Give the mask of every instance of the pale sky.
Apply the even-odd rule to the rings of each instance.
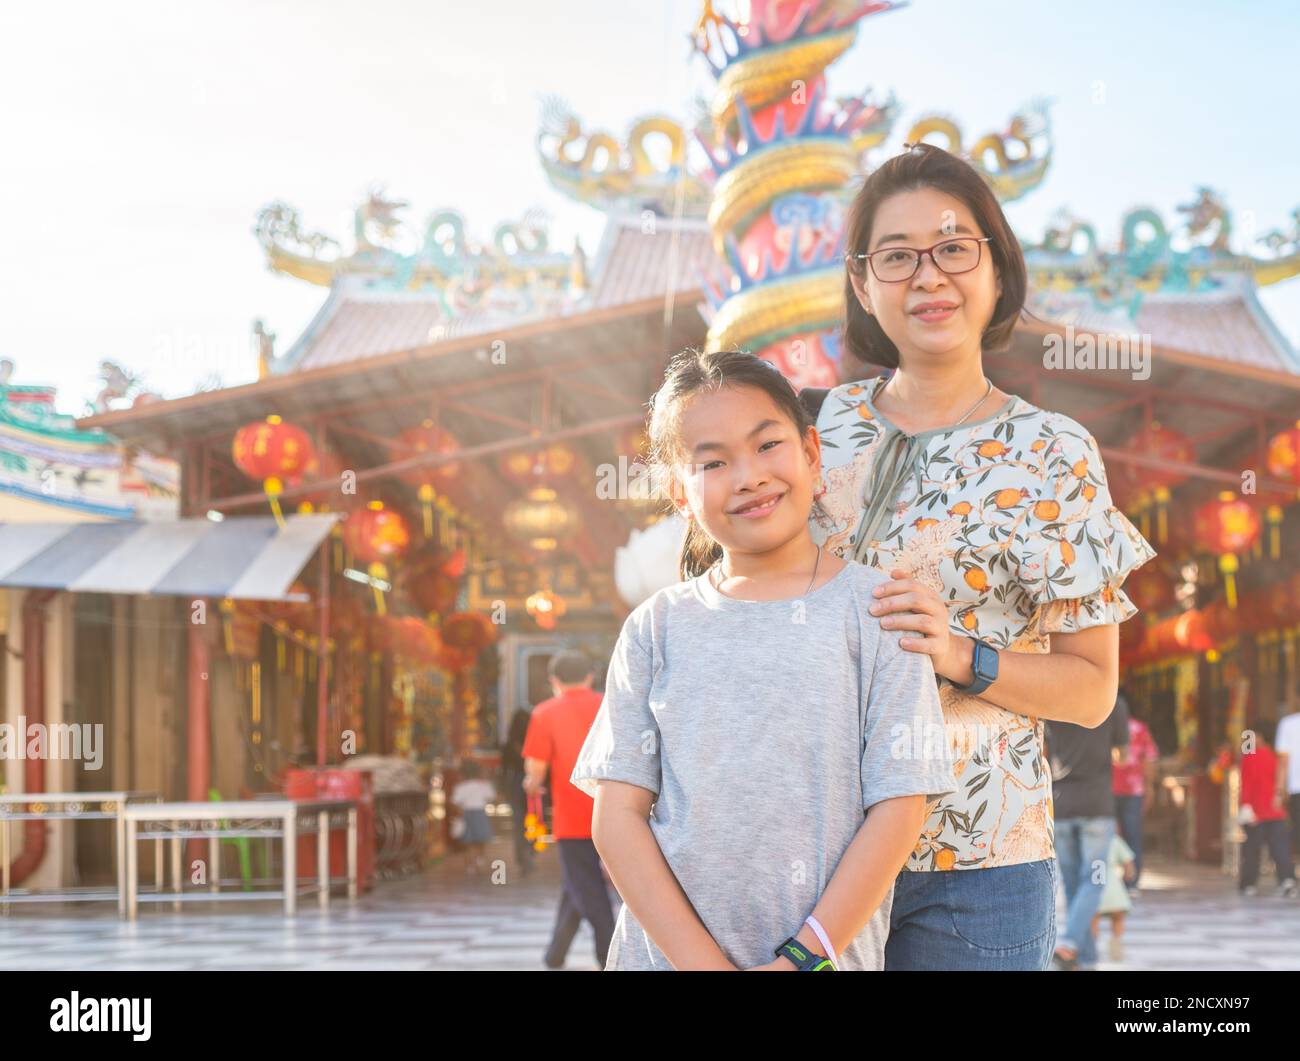
[[[472,237],[487,238],[496,224],[539,206],[552,217],[552,243],[569,247],[575,235],[594,253],[603,218],[548,187],[534,149],[542,95],[559,94],[590,128],[622,135],[634,120],[654,111],[688,119],[691,98],[710,84],[701,62],[689,56],[685,37],[698,13],[698,0],[637,4],[585,0],[461,2],[242,0],[215,5],[127,2],[6,5],[0,15],[0,191],[6,238],[0,256],[0,355],[16,361],[15,383],[58,385],[60,409],[77,414],[98,389],[97,363],[115,358],[167,397],[189,393],[214,373],[228,386],[256,377],[248,329],[261,316],[286,350],[324,298],[324,289],[268,272],[251,230],[259,207],[279,198],[298,208],[308,229],[322,229],[350,246],[352,211],[373,183],[411,204],[406,218],[417,223],[444,206],[463,212]],[[1210,2],[1045,4],[1038,0],[916,0],[909,8],[865,20],[854,49],[831,70],[831,93],[893,89],[903,110],[886,153],[894,153],[914,119],[937,110],[956,118],[970,140],[1004,125],[1021,104],[1039,95],[1053,98],[1054,163],[1043,185],[1006,211],[1020,235],[1038,237],[1053,210],[1065,204],[1114,242],[1126,209],[1150,204],[1171,224],[1202,183],[1224,194],[1238,230],[1283,228],[1300,199],[1295,51],[1300,10],[1292,0],[1265,0],[1235,7]],[[1300,280],[1261,293],[1291,343],[1300,346]]]

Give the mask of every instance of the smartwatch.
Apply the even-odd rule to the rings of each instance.
[[[793,963],[798,971],[836,971],[835,966],[831,960],[823,956],[812,953],[799,941],[794,937],[790,937],[775,950],[776,957],[784,956]]]
[[[967,695],[977,695],[987,689],[998,677],[998,650],[982,639],[975,639],[971,664],[974,677],[971,683],[965,686],[956,686],[958,691]]]

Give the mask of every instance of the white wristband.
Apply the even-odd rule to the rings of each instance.
[[[810,914],[807,918],[806,922],[820,941],[825,951],[825,957],[829,958],[834,966],[838,969],[839,962],[828,936],[816,918]]]

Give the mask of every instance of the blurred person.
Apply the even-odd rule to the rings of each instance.
[[[559,853],[562,873],[562,888],[554,929],[544,959],[547,968],[563,968],[570,945],[583,919],[591,923],[595,936],[595,954],[600,967],[604,967],[614,928],[614,915],[600,859],[592,839],[593,798],[573,785],[569,777],[602,703],[602,696],[591,688],[595,676],[591,662],[583,652],[566,649],[553,656],[548,665],[548,679],[554,696],[534,708],[522,747],[525,775],[522,788],[529,794],[540,794],[549,774],[553,820],[551,829]]]
[[[1091,928],[1095,946],[1102,917],[1108,917],[1111,926],[1108,955],[1112,961],[1118,962],[1124,960],[1123,937],[1127,913],[1133,908],[1128,888],[1136,878],[1137,868],[1136,854],[1118,833],[1112,839],[1108,855],[1106,879],[1102,890],[1097,913],[1094,917]]]
[[[511,807],[514,857],[521,876],[527,876],[536,869],[536,853],[532,842],[525,836],[525,819],[527,811],[527,794],[523,789],[524,773],[523,745],[531,718],[531,710],[527,705],[521,705],[513,712],[509,725],[506,739],[501,745],[501,785],[503,793]]]
[[[451,802],[460,809],[464,825],[464,832],[457,838],[466,848],[466,873],[471,876],[486,870],[486,845],[492,838],[491,824],[486,813],[486,805],[496,799],[495,789],[491,782],[481,776],[482,770],[478,762],[472,759],[465,761],[461,768],[461,778],[452,790]]]
[[[1056,849],[1067,907],[1066,924],[1053,956],[1054,967],[1063,970],[1090,969],[1096,965],[1095,943],[1091,929],[1104,886],[1111,841],[1116,832],[1115,799],[1112,789],[1112,768],[1118,753],[1127,747],[1129,711],[1126,698],[1120,695],[1109,717],[1094,729],[1052,720],[1047,722],[1047,749],[1052,775]]]
[[[1283,716],[1277,725],[1274,749],[1278,756],[1286,759],[1286,788],[1290,821],[1290,831],[1294,857],[1300,858],[1300,700],[1296,709]]]
[[[1137,891],[1141,873],[1143,844],[1142,831],[1143,817],[1153,806],[1156,781],[1156,763],[1161,755],[1147,725],[1137,717],[1129,716],[1129,743],[1126,751],[1119,761],[1114,764],[1112,772],[1112,790],[1115,796],[1117,825],[1121,836],[1133,853],[1135,869],[1129,889]]]
[[[1286,811],[1281,797],[1286,790],[1285,757],[1279,757],[1273,746],[1277,725],[1274,720],[1264,720],[1256,725],[1256,742],[1253,750],[1241,755],[1241,820],[1246,836],[1241,852],[1239,888],[1242,895],[1256,895],[1262,850],[1266,844],[1274,863],[1280,895],[1291,899],[1297,892]]]

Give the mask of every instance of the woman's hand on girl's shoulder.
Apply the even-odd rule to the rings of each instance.
[[[954,644],[957,639],[951,637],[946,606],[939,593],[913,578],[908,570],[897,568],[890,570],[891,580],[876,587],[873,591],[874,602],[869,609],[885,629],[896,630],[903,634],[899,643],[904,650],[930,655],[937,673],[943,674],[939,667],[944,663],[956,664]]]

